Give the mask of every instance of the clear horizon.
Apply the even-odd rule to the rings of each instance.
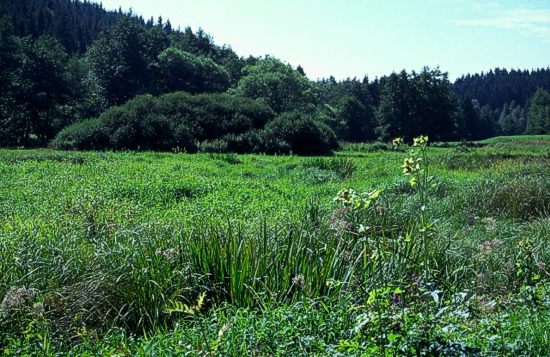
[[[486,72],[493,68],[528,69],[547,68],[550,64],[550,1],[507,1],[449,0],[444,3],[436,0],[408,1],[318,0],[263,2],[244,0],[225,1],[221,0],[182,1],[170,0],[102,0],[103,6],[110,11],[120,7],[125,11],[132,9],[135,14],[148,18],[162,16],[164,21],[169,20],[174,28],[190,26],[195,31],[199,28],[210,34],[218,45],[230,45],[239,56],[256,56],[271,55],[295,66],[301,65],[310,79],[327,78],[331,75],[338,79],[368,76],[372,79],[405,69],[419,71],[423,66],[436,67],[448,73],[451,80],[466,74]]]

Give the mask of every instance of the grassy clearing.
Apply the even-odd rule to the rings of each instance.
[[[0,351],[7,355],[90,355],[211,354],[216,355],[311,354],[333,355],[388,354],[544,355],[550,348],[550,267],[550,137],[494,138],[476,146],[428,147],[419,171],[403,177],[401,166],[410,148],[393,149],[386,145],[348,145],[334,157],[264,156],[260,155],[76,152],[1,150],[0,155],[0,324]],[[382,191],[379,197],[352,195],[341,203],[332,200],[342,188],[352,188],[356,193]],[[418,177],[413,187],[410,177]]]

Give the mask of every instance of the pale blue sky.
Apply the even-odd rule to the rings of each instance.
[[[121,7],[125,10],[130,8],[145,18],[162,15],[165,20],[169,19],[174,27],[190,26],[195,30],[201,27],[212,36],[217,44],[229,44],[240,56],[271,54],[295,66],[301,64],[311,79],[333,75],[338,79],[368,75],[372,78],[403,69],[418,70],[426,65],[431,67],[440,66],[453,79],[461,74],[485,71],[495,67],[531,69],[550,66],[550,0],[503,0],[493,1],[471,0],[103,0],[104,8],[111,9]]]

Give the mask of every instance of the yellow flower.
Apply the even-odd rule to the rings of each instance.
[[[426,145],[428,141],[428,136],[424,136],[422,135],[418,137],[413,139],[413,146],[421,146],[421,147]]]
[[[396,147],[401,145],[402,143],[403,145],[403,138],[401,137],[396,137],[398,138],[394,138],[392,141],[393,146],[397,146]]]
[[[404,159],[404,163],[401,167],[403,170],[403,174],[408,175],[417,172],[420,168],[418,161],[411,157]]]
[[[343,189],[339,191],[337,195],[334,199],[334,201],[343,203],[345,205],[350,203],[355,195],[355,191],[351,189]]]

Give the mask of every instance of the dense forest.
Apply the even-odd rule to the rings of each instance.
[[[67,149],[130,149],[203,151],[325,153],[337,148],[339,141],[358,142],[389,139],[396,136],[410,138],[422,133],[437,141],[458,140],[475,140],[497,135],[550,132],[550,68],[529,71],[497,69],[484,73],[464,76],[451,83],[446,73],[438,69],[425,68],[418,72],[400,72],[372,80],[368,78],[337,81],[332,77],[314,82],[308,79],[304,68],[291,66],[273,57],[240,57],[230,47],[216,45],[206,31],[176,28],[162,18],[146,20],[133,14],[106,10],[99,4],[75,0],[0,0],[0,126],[0,146],[51,146]]]

